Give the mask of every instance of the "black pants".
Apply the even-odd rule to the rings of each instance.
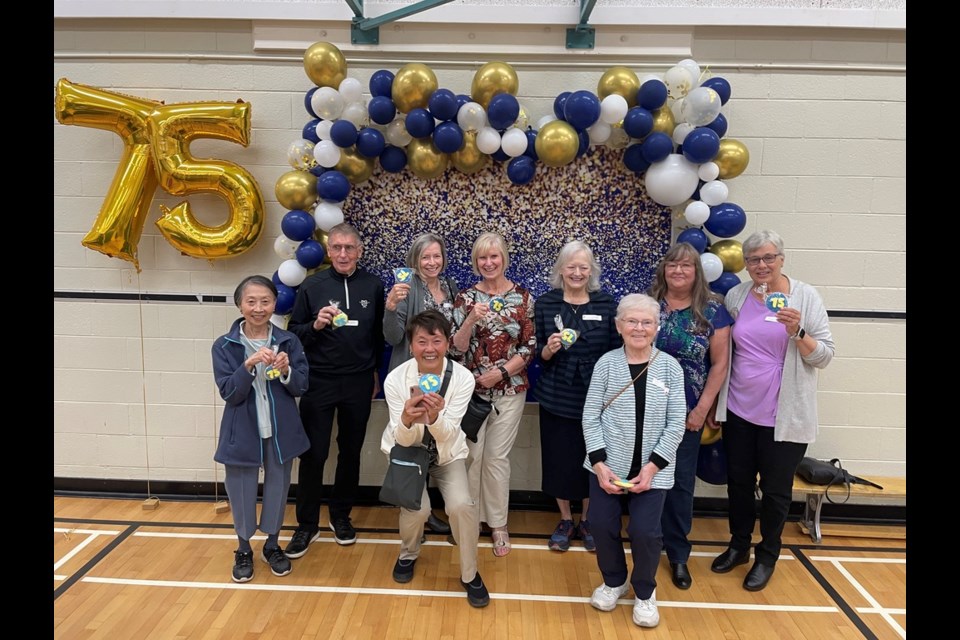
[[[358,491],[361,453],[366,433],[366,427],[370,415],[374,380],[372,370],[363,373],[328,376],[310,376],[309,389],[301,398],[299,408],[304,427],[311,444],[310,449],[300,456],[296,509],[298,525],[302,528],[317,528],[319,524],[324,465],[328,457],[335,413],[338,426],[337,443],[339,448],[332,499],[329,507],[331,521],[349,516]]]
[[[795,472],[807,449],[807,444],[773,440],[774,428],[756,425],[728,411],[727,421],[723,425],[723,438],[727,459],[729,524],[731,536],[730,548],[748,552],[756,519],[755,488],[758,474],[762,496],[759,513],[761,541],[755,548],[755,561],[768,566],[774,566],[780,554],[782,533],[790,507]]]

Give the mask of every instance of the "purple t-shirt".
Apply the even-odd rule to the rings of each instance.
[[[766,321],[765,317],[776,315],[749,293],[732,328],[733,349],[727,405],[728,409],[747,421],[757,425],[773,427],[776,419],[779,393],[783,374],[783,366],[789,339],[782,323]]]

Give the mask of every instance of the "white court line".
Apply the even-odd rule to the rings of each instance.
[[[871,605],[874,608],[880,610],[880,615],[904,640],[906,636],[905,630],[899,624],[871,595],[849,572],[838,560],[831,560],[831,562],[836,568]]]
[[[87,576],[82,578],[83,582],[118,585],[205,589],[222,589],[264,591],[324,593],[368,595],[385,595],[400,596],[465,598],[465,591],[442,591],[399,589],[347,587],[341,586],[291,585],[257,585],[249,583],[173,581],[112,578]],[[657,606],[683,608],[705,608],[735,610],[783,612],[835,613],[839,610],[835,607],[827,606],[772,605],[735,603],[658,601]],[[491,599],[502,600],[557,602],[575,603],[589,603],[590,597],[580,597],[553,595],[490,593]],[[625,606],[633,606],[634,600],[618,600],[618,604]]]
[[[59,581],[63,581],[67,579],[67,576],[64,575],[54,574],[54,580]]]
[[[56,533],[64,533],[68,534],[72,533],[94,535],[116,535],[120,533],[120,531],[104,530],[80,529],[68,528],[54,527],[53,532]]]
[[[906,564],[906,558],[876,558],[854,557],[822,556],[811,556],[811,560],[818,561],[860,563],[878,563],[901,564]]]
[[[894,608],[883,608],[861,607],[857,607],[856,610],[859,613],[887,613],[893,615],[906,615],[906,609]]]
[[[118,532],[106,532],[94,530],[87,530],[86,534],[87,537],[61,558],[58,562],[54,564],[53,569],[55,571],[68,561],[74,556],[97,538],[100,534],[109,535],[114,535]],[[64,533],[77,533],[79,530],[65,530]],[[58,532],[56,528],[54,532]]]

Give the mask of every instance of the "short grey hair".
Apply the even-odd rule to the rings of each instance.
[[[342,222],[334,226],[327,232],[328,241],[329,243],[329,237],[333,235],[343,235],[352,236],[357,240],[358,246],[363,247],[363,242],[360,233],[356,227],[351,224],[346,222]]]
[[[406,265],[418,273],[420,258],[424,250],[430,245],[434,243],[438,244],[440,248],[442,259],[441,273],[447,267],[447,254],[444,240],[439,236],[431,232],[427,232],[415,238],[406,256]]]
[[[549,280],[550,286],[558,290],[563,288],[562,270],[574,257],[578,253],[584,253],[590,268],[590,273],[586,289],[589,292],[599,291],[600,287],[600,279],[601,269],[590,247],[581,240],[572,240],[562,247],[552,268]]]
[[[753,233],[742,243],[742,252],[745,256],[754,251],[767,244],[773,244],[778,255],[784,255],[784,250],[783,239],[777,232],[770,230],[761,230]]]
[[[500,234],[493,232],[483,232],[473,244],[471,255],[472,269],[474,274],[479,276],[480,274],[477,264],[480,255],[494,249],[498,250],[502,254],[504,275],[510,264],[510,257],[506,242]]]
[[[656,319],[659,326],[660,309],[660,305],[655,299],[648,295],[639,293],[633,293],[626,296],[621,300],[617,308],[616,319],[620,320],[629,312],[635,310],[649,313],[652,317]]]

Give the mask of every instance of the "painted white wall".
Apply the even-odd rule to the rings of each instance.
[[[589,55],[563,51],[562,29],[512,25],[437,25],[406,21],[383,47],[350,47],[348,24],[287,21],[56,18],[53,77],[167,102],[243,99],[253,105],[253,130],[249,147],[210,141],[194,142],[195,153],[236,161],[256,176],[266,201],[267,226],[257,246],[243,256],[212,262],[180,256],[147,222],[139,248],[142,271],[81,246],[114,174],[122,143],[113,133],[54,122],[54,290],[60,292],[132,292],[230,296],[237,281],[249,273],[272,274],[279,261],[271,249],[284,211],[272,193],[276,178],[287,170],[286,149],[308,119],[301,102],[310,85],[301,65],[304,43],[325,39],[344,49],[351,71],[365,86],[372,71],[418,60],[431,64],[443,86],[467,93],[475,68],[492,59],[510,60],[520,74],[520,98],[535,120],[551,111],[553,97],[563,90],[594,89],[605,67],[626,63],[639,74],[662,71],[688,56],[731,81],[734,96],[724,110],[730,122],[729,136],[746,142],[752,157],[746,173],[729,182],[730,199],[748,211],[748,225],[739,239],[762,227],[780,231],[787,245],[786,273],[817,286],[830,310],[906,311],[905,252],[906,110],[905,29],[860,29],[739,26],[641,26],[639,22],[598,28],[598,49]],[[59,299],[54,303],[54,475],[60,477],[209,481],[223,476],[212,460],[221,407],[211,376],[209,351],[212,340],[226,331],[236,312],[232,305],[201,303],[147,303]],[[906,475],[905,320],[832,320],[838,355],[820,377],[820,435],[809,454],[841,458],[858,474]],[[539,490],[541,468],[536,407],[529,403],[512,456],[514,489]],[[369,426],[360,483],[379,486],[385,465],[377,446],[386,411],[377,401]],[[226,208],[215,198],[190,198],[193,206],[215,219]],[[152,210],[178,203],[158,189]],[[698,496],[725,496],[723,488],[701,485]],[[474,34],[458,52],[457,30]]]

